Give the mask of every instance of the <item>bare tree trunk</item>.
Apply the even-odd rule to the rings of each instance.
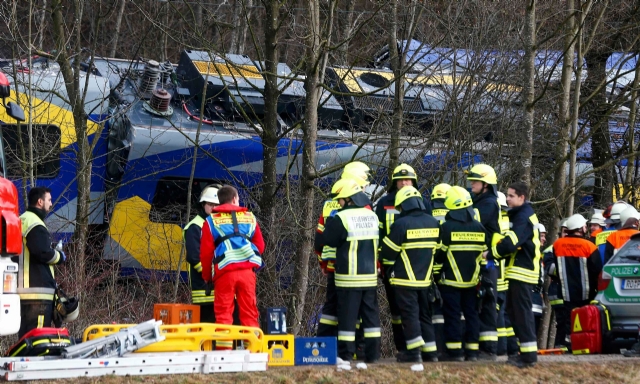
[[[87,87],[83,93],[80,86],[80,64],[82,60],[81,56],[82,32],[81,23],[83,18],[84,6],[84,1],[76,1],[73,8],[74,12],[74,25],[65,25],[63,12],[66,12],[61,0],[51,0],[52,33],[57,54],[55,58],[60,67],[60,71],[64,79],[69,102],[72,107],[77,146],[77,200],[75,228],[73,238],[74,253],[71,262],[75,270],[75,284],[79,287],[86,285],[86,267],[87,259],[85,253],[88,241],[88,231],[90,208],[90,194],[92,167],[92,146],[89,141],[87,123],[87,117],[84,110],[84,102]],[[83,290],[77,289],[77,294],[81,300],[85,299]],[[76,33],[72,36],[67,35],[66,30]],[[100,27],[100,18],[96,22],[96,28]],[[74,62],[70,60],[74,55]]]
[[[522,152],[524,173],[522,178],[525,183],[531,185],[533,142],[534,114],[535,82],[535,62],[536,40],[536,0],[528,0],[525,13],[524,37],[525,51],[525,59],[524,108],[525,142]]]
[[[265,80],[264,97],[264,117],[262,121],[263,129],[261,136],[263,152],[263,167],[262,194],[260,203],[261,213],[266,222],[272,223],[275,218],[274,200],[277,188],[277,170],[276,166],[278,137],[277,104],[279,95],[277,73],[279,16],[280,6],[278,0],[270,0],[265,6],[265,28],[264,55],[263,59],[265,64],[263,75]]]
[[[239,54],[243,54],[245,49],[245,44],[249,20],[251,12],[251,8],[253,5],[253,0],[234,0],[232,20],[233,28],[231,36],[231,45],[229,51],[230,53]],[[266,20],[264,21],[268,23],[272,21]]]
[[[404,94],[404,83],[402,80],[402,60],[397,49],[398,43],[397,33],[398,25],[398,2],[394,1],[389,4],[391,8],[389,31],[389,38],[388,42],[389,48],[391,69],[393,70],[395,82],[395,91],[393,103],[392,127],[390,137],[388,172],[388,179],[391,183],[393,170],[399,163],[399,146],[403,120]]]
[[[574,96],[572,109],[571,134],[570,141],[571,145],[569,175],[569,191],[566,208],[566,217],[573,214],[576,190],[576,176],[578,137],[578,125],[582,78],[584,59],[584,51],[583,36],[585,15],[588,9],[582,9],[580,13],[579,20],[577,43],[577,64]]]
[[[567,148],[569,144],[569,132],[571,124],[570,104],[571,96],[571,88],[574,59],[576,29],[574,0],[567,0],[566,5],[567,20],[564,26],[564,54],[562,71],[561,86],[562,93],[559,105],[559,116],[560,130],[558,136],[558,143],[556,147],[556,159],[560,160],[565,158],[567,154]],[[566,217],[565,213],[566,209],[565,205],[566,197],[566,169],[563,165],[556,169],[554,178],[553,191],[556,198],[555,204],[557,213],[553,215],[553,221],[550,232],[554,237],[559,229],[559,217]]]
[[[113,41],[111,49],[109,53],[109,57],[115,57],[116,55],[118,44],[122,20],[126,4],[126,0],[120,0],[117,16],[116,15],[115,29],[113,35]]]
[[[636,157],[634,154],[636,150],[635,137],[636,130],[635,127],[637,120],[638,104],[638,88],[640,85],[640,64],[636,64],[635,71],[635,76],[632,87],[630,112],[628,122],[628,131],[629,136],[628,140],[629,144],[629,154],[630,156],[627,160],[627,166],[624,185],[625,197],[636,196],[633,192],[635,187],[633,184],[633,177],[635,173],[635,165]]]
[[[340,18],[342,21],[342,30],[340,38],[342,43],[338,50],[337,59],[337,63],[335,64],[341,65],[348,66],[348,50],[350,45],[348,39],[350,39],[352,31],[353,15],[355,7],[355,0],[346,0],[346,5],[345,10],[346,14]]]
[[[46,13],[47,5],[47,0],[43,0],[43,4],[41,9],[40,16],[39,29],[40,31],[38,35],[38,43],[37,45],[38,49],[42,50],[43,48],[43,40],[46,29],[44,28],[45,22]]]

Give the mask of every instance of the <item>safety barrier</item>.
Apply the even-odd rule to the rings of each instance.
[[[197,323],[193,324],[161,325],[159,330],[166,339],[135,351],[140,353],[151,352],[172,352],[195,351],[211,350],[214,341],[242,341],[245,349],[253,353],[259,353],[263,351],[264,337],[263,331],[259,328],[219,324],[207,323]],[[112,334],[126,328],[134,326],[137,324],[101,324],[88,327],[83,334],[83,342]]]

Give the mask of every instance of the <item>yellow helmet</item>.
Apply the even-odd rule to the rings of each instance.
[[[431,195],[431,200],[440,199],[445,199],[446,197],[447,191],[451,188],[450,184],[443,183],[436,185],[433,189]]]
[[[444,203],[446,208],[450,210],[457,210],[465,208],[472,206],[473,202],[471,197],[468,191],[462,187],[456,186],[452,186],[446,194],[446,198]]]
[[[394,205],[397,207],[402,205],[402,203],[409,199],[414,197],[418,198],[422,201],[422,196],[416,188],[412,186],[405,186],[396,193]]]
[[[333,187],[331,192],[333,197],[333,200],[337,200],[343,198],[347,198],[352,196],[358,193],[363,191],[362,187],[358,185],[356,181],[352,179],[341,179],[335,183]]]
[[[370,169],[367,165],[363,163],[358,161],[354,161],[345,165],[343,172],[340,179],[352,179],[356,181],[361,187],[366,187],[369,183],[370,173]]]
[[[412,179],[416,181],[417,183],[417,177],[416,173],[412,167],[407,164],[403,163],[395,168],[393,172],[392,179],[393,181],[397,180],[406,179]]]
[[[497,177],[494,169],[490,166],[486,164],[477,164],[467,171],[467,180],[473,181],[474,180],[483,182],[487,184],[496,185],[497,183]]]

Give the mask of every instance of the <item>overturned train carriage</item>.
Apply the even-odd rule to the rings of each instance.
[[[238,55],[219,56],[200,51],[183,51],[177,67],[152,62],[134,62],[103,59],[94,60],[95,73],[110,79],[112,85],[109,148],[106,176],[114,191],[108,201],[109,228],[104,253],[105,258],[120,261],[125,273],[141,269],[171,271],[177,269],[182,247],[182,226],[189,221],[185,209],[188,198],[194,203],[203,187],[214,182],[231,183],[246,189],[258,187],[262,179],[262,162],[263,150],[259,135],[264,109],[264,90],[263,64]],[[349,128],[348,119],[360,113],[369,113],[362,103],[355,105],[325,90],[319,110],[320,122],[316,151],[318,169],[338,169],[341,164],[356,158],[367,162],[383,176],[388,155],[388,134]],[[278,83],[282,92],[278,102],[278,122],[282,135],[278,145],[277,173],[296,179],[301,169],[302,132],[294,126],[303,117],[305,96],[303,85],[304,79],[284,64],[277,64]],[[446,172],[446,163],[463,166],[480,160],[480,144],[475,149],[472,144],[461,153],[454,154],[443,145],[424,138],[405,137],[400,161],[423,165],[432,172]],[[349,83],[347,72],[330,69],[344,77],[327,79],[328,84],[344,91],[339,83]],[[191,196],[186,196],[194,155],[197,159]],[[431,111],[422,107],[410,110],[406,113],[427,116]],[[379,86],[367,97],[388,99]],[[415,89],[407,91],[408,99],[419,100],[419,93]],[[338,172],[318,181],[327,187]],[[418,101],[423,105],[433,101]]]

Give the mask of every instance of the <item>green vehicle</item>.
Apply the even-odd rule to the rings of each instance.
[[[607,307],[609,311],[611,327],[611,336],[604,339],[613,340],[617,338],[634,339],[638,337],[640,326],[640,234],[636,234],[620,249],[604,267],[598,282],[598,293],[595,299]]]

